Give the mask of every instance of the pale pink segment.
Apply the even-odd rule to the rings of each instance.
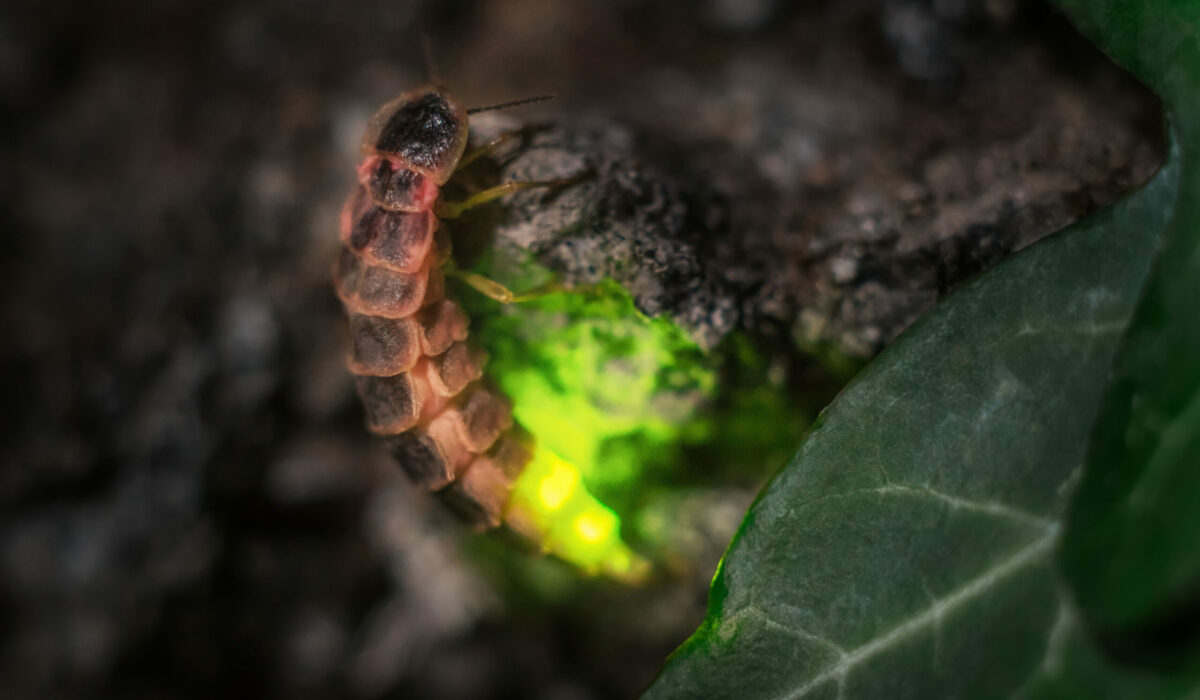
[[[359,277],[356,300],[357,309],[364,313],[394,318],[410,316],[421,306],[426,294],[426,286],[430,274],[424,271],[412,274],[398,272],[382,267],[365,267]]]
[[[480,508],[482,524],[487,527],[495,527],[499,525],[512,488],[512,482],[499,466],[488,456],[480,456],[471,463],[466,472],[458,481],[463,495]]]
[[[512,413],[510,404],[507,400],[477,385],[466,396],[458,408],[462,417],[463,440],[472,451],[478,453],[483,452],[490,448],[501,434],[512,426]]]
[[[420,398],[421,406],[419,421],[421,425],[427,425],[449,405],[454,396],[441,393],[430,383],[430,377],[435,371],[432,367],[432,358],[421,357],[415,365],[411,373],[414,380],[414,389]]]
[[[421,309],[417,314],[416,318],[422,331],[420,339],[422,353],[429,356],[443,354],[454,342],[461,342],[467,340],[469,320],[458,305],[448,299]]]
[[[395,319],[351,313],[350,318],[350,330],[353,346],[350,367],[355,374],[381,376],[389,376],[410,370],[422,355],[421,348],[425,331],[414,317]]]
[[[455,396],[471,382],[481,378],[486,357],[483,353],[470,347],[465,343],[455,343],[443,354],[429,359],[430,372],[429,381],[435,393],[445,397]]]
[[[360,187],[352,196],[347,208],[350,212],[343,234],[343,242],[360,256],[367,264],[385,267],[399,272],[416,273],[424,266],[434,242],[434,233],[437,227],[437,221],[431,211],[405,212],[393,212],[377,207]]]
[[[474,456],[474,454],[462,437],[461,425],[462,421],[461,414],[451,408],[444,411],[428,425],[427,432],[437,446],[450,474],[456,478],[461,475]]]
[[[520,430],[512,430],[498,438],[488,453],[493,461],[510,480],[515,480],[524,468],[532,458],[532,439],[526,434],[522,439],[513,434]]]
[[[379,377],[364,375],[357,376],[356,381],[367,415],[370,431],[380,434],[397,434],[408,430],[416,425],[424,402],[424,381],[416,381],[412,373],[401,373],[390,377]]]
[[[455,474],[449,467],[436,442],[430,435],[417,430],[411,430],[387,438],[393,457],[416,484],[434,490],[442,489],[454,480]]]
[[[424,307],[441,301],[445,299],[446,285],[444,272],[439,268],[434,267],[429,273],[424,296],[421,306]]]

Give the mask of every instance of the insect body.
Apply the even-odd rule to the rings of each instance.
[[[397,460],[416,482],[445,494],[478,525],[497,526],[512,482],[531,456],[524,440],[511,433],[512,417],[509,402],[480,381],[485,356],[467,343],[468,321],[461,309],[445,296],[444,266],[451,250],[433,209],[440,189],[459,163],[467,140],[466,110],[438,88],[425,88],[405,94],[381,108],[368,128],[363,144],[364,159],[358,169],[359,185],[344,207],[341,224],[342,251],[335,270],[336,289],[348,313],[353,346],[348,363],[366,410],[370,431],[387,437]]]
[[[465,156],[468,111],[438,86],[429,86],[405,93],[382,107],[370,122],[364,138],[357,187],[342,211],[340,238],[344,245],[334,271],[336,290],[348,314],[353,346],[348,362],[364,405],[370,430],[387,438],[396,459],[415,481],[439,493],[474,525],[486,528],[504,523],[542,544],[543,548],[591,569],[627,576],[641,564],[620,540],[616,517],[582,488],[577,469],[546,451],[536,449],[533,438],[514,424],[511,403],[483,379],[484,354],[468,343],[468,320],[458,305],[446,297],[445,269],[450,259],[450,244],[438,221],[521,188],[567,184],[573,180],[504,183],[457,203],[439,201],[440,189],[457,169],[506,140],[505,135]],[[503,302],[522,299],[495,283],[470,273],[459,273],[466,283]]]

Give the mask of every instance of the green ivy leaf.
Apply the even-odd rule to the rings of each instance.
[[[1088,455],[1087,464],[1064,531],[1061,563],[1085,618],[1107,648],[1124,658],[1164,666],[1200,666],[1200,159],[1200,2],[1111,0],[1103,2],[1072,0],[1061,3],[1075,14],[1081,28],[1163,97],[1175,119],[1183,160],[1178,206],[1116,362]]]
[[[1178,697],[1188,685],[1114,666],[1092,646],[1057,579],[1054,561],[1064,511],[1078,474],[1107,375],[1176,197],[1180,164],[1174,151],[1161,172],[1139,192],[999,265],[937,306],[887,349],[827,408],[793,460],[762,493],[744,521],[713,582],[708,616],[696,633],[672,656],[646,698],[996,697],[1001,696]]]

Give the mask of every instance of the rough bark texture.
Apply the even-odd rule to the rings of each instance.
[[[497,244],[525,246],[573,281],[611,275],[629,284],[644,311],[671,314],[707,344],[740,327],[780,354],[827,341],[843,351],[868,356],[947,291],[1008,253],[1112,200],[1151,172],[1161,153],[1157,105],[1042,7],[1027,3],[903,0],[815,3],[762,0],[566,3],[537,0],[407,3],[177,2],[9,3],[0,12],[0,215],[5,233],[0,380],[6,396],[0,472],[0,697],[29,697],[628,697],[649,681],[661,660],[699,621],[711,570],[753,493],[724,488],[681,495],[674,521],[692,574],[640,590],[572,582],[561,566],[535,560],[524,579],[497,563],[495,542],[470,539],[442,507],[398,472],[382,444],[368,438],[344,360],[349,341],[329,282],[341,204],[353,180],[360,134],[374,106],[421,81],[419,27],[430,30],[443,75],[471,105],[558,91],[559,101],[495,118],[556,124],[501,164],[504,175],[568,174],[592,164],[595,176],[552,197],[529,191],[473,221],[496,224]]]

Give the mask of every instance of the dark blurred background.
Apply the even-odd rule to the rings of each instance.
[[[557,2],[551,0],[38,2],[15,0],[0,10],[0,224],[3,229],[0,460],[0,697],[244,697],[597,698],[634,696],[702,617],[708,580],[755,489],[742,484],[696,496],[689,571],[641,589],[579,579],[564,565],[508,552],[503,538],[471,536],[429,496],[413,489],[368,435],[343,362],[344,330],[328,280],[341,201],[352,181],[360,132],[375,105],[423,80],[420,34],[428,32],[443,78],[471,105],[555,91],[561,99],[521,114],[567,123],[598,118],[628,130],[645,160],[713,190],[741,247],[742,319],[769,319],[778,344],[822,338],[852,355],[868,356],[947,289],[1006,254],[1108,202],[1150,174],[1161,154],[1157,106],[1043,5],[1015,0],[753,0]]]

